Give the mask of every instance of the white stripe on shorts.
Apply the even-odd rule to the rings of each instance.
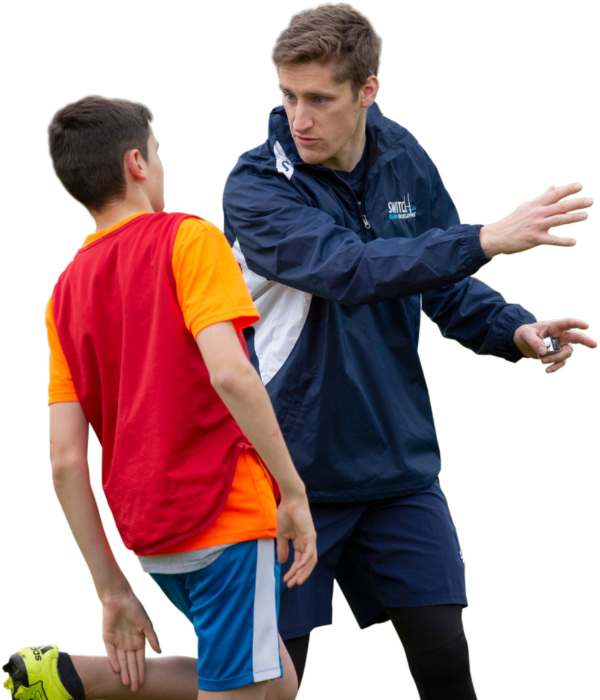
[[[257,561],[254,608],[253,653],[253,671],[255,683],[281,676],[280,667],[279,646],[276,608],[275,549],[273,539],[259,539],[257,543]]]

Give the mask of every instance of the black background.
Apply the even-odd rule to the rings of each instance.
[[[265,140],[268,110],[279,101],[275,75],[267,59],[274,37],[301,3],[41,3],[30,18],[21,3],[4,3],[5,26],[14,26],[25,56],[7,78],[11,95],[5,98],[5,153],[14,155],[8,208],[30,218],[26,244],[33,247],[30,323],[19,336],[27,349],[17,360],[33,420],[17,424],[27,445],[26,460],[5,468],[3,610],[7,623],[1,659],[24,644],[55,642],[71,652],[101,653],[100,608],[85,567],[71,540],[51,488],[45,429],[46,351],[42,310],[56,277],[93,225],[83,209],[70,201],[53,178],[42,139],[44,127],[57,107],[89,92],[140,100],[152,107],[166,175],[166,209],[196,212],[220,226],[222,184],[239,153]],[[466,558],[470,608],[463,616],[472,654],[473,674],[480,697],[514,688],[512,671],[532,662],[529,647],[576,633],[578,624],[552,614],[556,604],[573,599],[585,577],[585,564],[578,549],[587,510],[581,502],[590,482],[590,437],[597,435],[591,399],[596,356],[580,347],[566,369],[548,378],[534,361],[512,365],[497,359],[476,357],[453,342],[443,342],[434,325],[423,319],[421,355],[431,393],[443,458],[442,484],[450,503]],[[385,41],[379,103],[385,114],[411,130],[436,162],[465,222],[491,223],[549,187],[582,180],[586,194],[597,197],[595,6],[589,3],[370,3],[357,6],[370,15]],[[575,250],[542,249],[492,262],[477,275],[543,319],[574,315],[592,324],[591,335],[597,336],[597,285],[592,260],[597,259],[597,214],[593,209],[588,223],[564,231],[580,240]],[[399,644],[389,623],[359,634],[340,592],[335,593],[335,626],[315,631],[301,698],[321,691],[347,694],[390,689],[415,697]],[[192,626],[174,610],[119,542],[99,488],[99,450],[92,434],[90,456],[92,477],[111,543],[129,579],[154,620],[165,653],[196,655]],[[13,227],[3,241],[22,256],[23,244]],[[554,679],[536,676],[536,689]],[[30,519],[21,517],[24,494]],[[576,651],[560,646],[562,659]],[[18,104],[25,117],[9,114]],[[20,544],[7,550],[13,535]]]

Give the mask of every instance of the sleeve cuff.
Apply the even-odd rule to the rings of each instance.
[[[524,355],[520,351],[515,344],[513,340],[514,334],[519,327],[526,324],[536,323],[537,321],[536,317],[528,311],[523,310],[521,315],[510,323],[507,326],[502,338],[502,344],[506,350],[502,355],[507,361],[516,362],[523,359]]]
[[[477,266],[477,270],[492,259],[486,256],[481,246],[480,239],[480,231],[483,225],[475,225],[467,227],[466,238],[469,252],[473,261]]]

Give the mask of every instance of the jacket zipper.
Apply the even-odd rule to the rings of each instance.
[[[340,182],[348,189],[349,189],[353,198],[357,205],[358,210],[365,229],[370,231],[371,227],[366,216],[366,211],[364,205],[364,196],[365,192],[363,190],[363,202],[358,200],[354,191],[350,185],[333,171],[332,171]]]
[[[354,192],[349,184],[335,173],[335,171],[321,166],[308,165],[303,163],[295,163],[295,168],[299,165],[310,168],[314,168],[320,170],[332,172],[339,181],[348,189],[349,189],[353,198],[356,203],[363,225],[366,230],[370,230],[371,226],[367,218],[363,203],[359,202]],[[365,190],[366,192],[366,176],[365,178]],[[364,199],[365,191],[363,194],[363,201]]]

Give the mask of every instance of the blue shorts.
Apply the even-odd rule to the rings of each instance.
[[[279,653],[279,639],[277,625],[280,569],[276,556],[274,539],[261,539],[235,544],[226,549],[213,563],[200,570],[184,574],[151,574],[172,603],[184,613],[193,624],[198,638],[198,688],[207,691],[223,691],[281,677],[282,669]]]
[[[318,564],[308,580],[302,585],[289,589],[282,581],[279,623],[283,640],[306,635],[316,627],[331,624],[333,585],[336,579],[361,628],[389,619],[385,608],[416,607],[446,604],[467,605],[464,570],[460,546],[444,494],[437,479],[428,489],[411,495],[357,503],[310,504],[317,534]],[[293,553],[282,567],[282,576],[288,570],[293,558]]]

